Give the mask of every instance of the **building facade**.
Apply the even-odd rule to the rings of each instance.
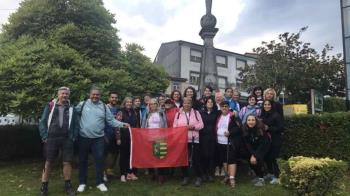
[[[203,45],[193,43],[179,40],[181,41],[162,43],[153,63],[163,65],[170,77],[171,82],[166,92],[168,94],[174,90],[180,90],[182,93],[186,87],[191,86],[198,90],[198,86],[200,81],[200,68],[202,60],[203,49]],[[249,54],[245,55],[215,48],[214,53],[217,70],[218,88],[222,91],[228,87],[234,87],[241,90],[241,82],[239,76],[239,71],[246,65],[250,65],[255,64],[256,60],[253,55]]]

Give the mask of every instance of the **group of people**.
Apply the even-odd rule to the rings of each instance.
[[[137,173],[137,168],[130,168],[130,133],[129,128],[151,128],[188,127],[188,147],[189,165],[180,169],[183,179],[181,185],[188,185],[190,181],[190,173],[195,176],[194,184],[199,187],[204,182],[210,182],[214,180],[215,169],[222,169],[225,174],[223,182],[234,188],[238,162],[245,159],[256,176],[253,182],[255,186],[263,186],[268,179],[272,185],[278,183],[279,171],[277,160],[282,143],[283,121],[283,110],[281,104],[275,101],[276,93],[271,87],[263,91],[262,87],[256,87],[247,99],[247,104],[239,102],[240,93],[237,89],[226,88],[225,93],[215,92],[210,87],[206,87],[203,96],[198,100],[196,90],[190,86],[182,93],[175,89],[168,98],[165,94],[154,98],[148,94],[143,97],[125,97],[120,105],[118,105],[118,92],[109,92],[108,104],[104,104],[100,99],[102,91],[96,87],[91,87],[89,99],[81,102],[75,107],[69,102],[70,88],[62,87],[58,89],[58,97],[47,104],[40,120],[39,128],[44,147],[45,165],[42,174],[42,184],[39,195],[47,195],[49,176],[52,163],[60,151],[63,162],[63,174],[65,182],[65,191],[67,195],[76,195],[71,183],[72,162],[74,154],[74,143],[78,143],[79,165],[79,185],[76,192],[84,192],[86,188],[88,155],[92,153],[95,165],[96,187],[103,192],[108,190],[105,184],[109,176],[114,175],[114,169],[119,155],[120,181],[124,182],[138,180]],[[144,171],[161,184],[173,174],[175,168],[151,168]]]

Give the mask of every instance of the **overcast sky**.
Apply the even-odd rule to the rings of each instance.
[[[310,42],[312,47],[320,51],[326,43],[334,47],[334,53],[342,53],[342,47],[340,9],[339,0],[213,0],[213,4],[212,13],[217,17],[217,26],[219,30],[214,40],[214,47],[239,53],[251,52],[253,48],[260,46],[262,41],[268,41],[277,39],[279,34],[286,32],[297,32],[301,27],[308,26],[308,30],[302,36],[302,40]],[[115,14],[117,22],[116,26],[119,30],[118,34],[122,41],[122,46],[126,43],[134,42],[144,46],[146,55],[153,59],[162,43],[178,40],[182,40],[202,44],[202,41],[198,34],[200,30],[200,19],[205,12],[205,0],[104,0],[105,6],[111,13]],[[0,24],[6,23],[9,15],[17,9],[21,0],[1,0],[0,13]]]

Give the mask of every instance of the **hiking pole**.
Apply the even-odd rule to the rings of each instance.
[[[190,168],[192,168],[193,164],[193,159],[194,145],[194,140],[193,131],[192,133],[192,137],[191,148],[190,163]]]
[[[229,168],[228,170],[229,166],[229,162],[228,164],[229,160],[228,162],[229,158],[229,149],[230,141],[228,136],[227,140],[226,151],[226,171],[227,173],[226,174],[229,178],[229,170],[228,172]]]

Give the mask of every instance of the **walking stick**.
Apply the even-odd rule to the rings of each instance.
[[[194,145],[194,140],[193,131],[192,133],[192,137],[191,148],[190,163],[190,168],[192,168],[193,164],[193,159]]]

